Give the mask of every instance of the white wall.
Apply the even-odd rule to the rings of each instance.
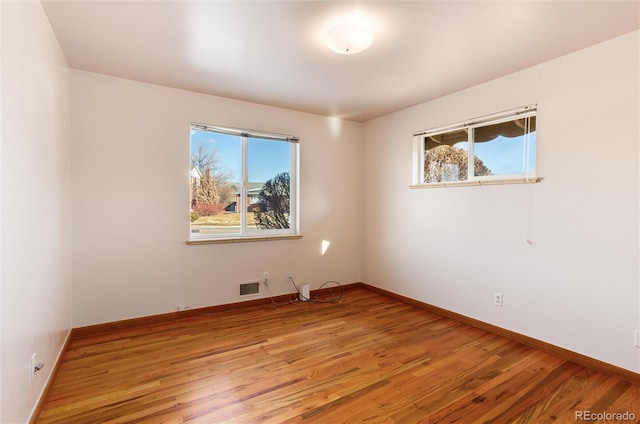
[[[26,423],[51,371],[71,326],[71,210],[69,90],[70,86],[68,67],[39,2],[0,2],[2,49],[1,99],[2,143],[1,172],[1,300],[1,384],[0,423]],[[32,352],[37,352],[37,360],[45,363],[45,368],[36,374],[33,381],[29,380],[29,358]]]
[[[639,258],[639,32],[634,32],[562,58],[365,123],[365,178],[363,246],[363,280],[376,286],[487,322],[635,371],[640,372],[640,350],[633,346],[633,330],[640,327]],[[538,184],[413,190],[408,187],[411,181],[411,136],[414,132],[532,103],[538,103],[537,174],[545,179]],[[494,290],[504,293],[504,307],[494,307],[492,300]],[[523,242],[530,237],[532,246]]]
[[[270,272],[273,294],[290,293],[293,287],[286,283],[285,273],[292,270],[297,282],[310,282],[312,289],[328,279],[350,284],[361,279],[362,124],[306,114],[73,70],[72,74],[73,248],[73,327],[175,311],[179,303],[197,307],[239,302],[237,281],[261,278],[264,271]],[[186,245],[189,231],[189,125],[191,121],[296,135],[301,138],[301,231],[304,237],[299,240],[203,245]],[[320,253],[322,240],[331,241],[330,248],[323,257]]]

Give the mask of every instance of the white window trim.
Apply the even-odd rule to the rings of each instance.
[[[525,184],[541,182],[542,178],[538,177],[526,177],[506,178],[500,175],[500,178],[485,180],[481,180],[479,179],[475,180],[459,181],[441,182],[417,184],[410,185],[409,187],[413,189],[428,189],[435,188],[456,187],[473,186],[496,185],[519,184]]]
[[[256,236],[256,237],[249,236],[239,237],[225,237],[201,239],[192,239],[185,242],[189,245],[218,244],[251,242],[268,241],[291,240],[303,238],[302,234],[288,234],[286,235]]]
[[[424,178],[425,146],[424,139],[429,136],[468,128],[469,137],[467,154],[468,158],[468,169],[471,174],[474,170],[474,150],[473,129],[479,127],[511,121],[515,118],[525,118],[537,115],[537,104],[522,107],[476,118],[459,123],[437,127],[428,130],[418,131],[413,134],[412,151],[412,183],[409,187],[413,189],[420,188],[436,188],[489,185],[535,183],[541,181],[534,172],[526,170],[522,173],[485,176],[470,175],[467,180],[459,181],[425,183]],[[528,152],[527,147],[524,152]]]

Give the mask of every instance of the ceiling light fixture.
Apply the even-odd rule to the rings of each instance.
[[[373,33],[369,29],[362,25],[355,23],[350,23],[340,23],[329,27],[325,33],[325,41],[330,49],[338,53],[347,55],[359,53],[370,47],[373,41]]]

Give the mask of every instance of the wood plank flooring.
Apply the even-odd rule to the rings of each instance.
[[[495,335],[425,311],[361,288],[346,291],[342,303],[301,303],[284,306],[266,305],[204,315],[71,340],[37,423],[447,423],[575,423],[579,414],[634,414],[636,419],[618,422],[640,422],[640,387],[586,368]],[[624,416],[608,415],[598,422],[612,422]]]

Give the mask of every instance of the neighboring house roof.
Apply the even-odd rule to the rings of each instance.
[[[257,196],[262,189],[265,183],[266,182],[250,182],[248,185],[247,190],[247,194],[250,195],[255,195]],[[239,194],[240,188],[242,186],[241,182],[230,182],[229,185],[233,186]]]
[[[259,192],[263,187],[265,183],[266,182],[252,182],[248,184],[247,191],[250,192]]]
[[[224,208],[225,212],[236,212],[238,211],[238,207],[237,202],[234,201],[228,205]],[[254,203],[247,206],[247,210],[248,212],[252,212],[256,210],[259,210],[260,206],[259,205]]]
[[[202,174],[198,167],[196,166],[195,166],[191,168],[190,175],[191,178],[200,179],[202,178]]]

